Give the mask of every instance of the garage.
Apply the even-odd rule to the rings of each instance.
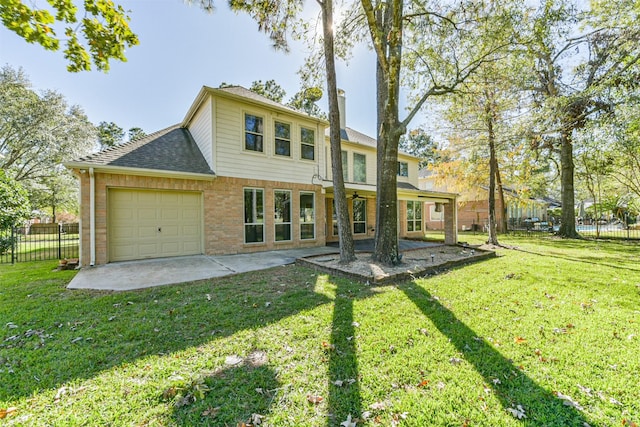
[[[202,254],[202,195],[198,192],[167,191],[111,188],[108,191],[108,249],[110,262],[154,258]]]

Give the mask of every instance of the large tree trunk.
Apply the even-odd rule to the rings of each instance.
[[[575,206],[574,183],[574,173],[573,150],[571,135],[566,132],[561,135],[561,191],[562,206],[561,223],[558,235],[567,238],[580,238],[575,226]]]
[[[325,63],[326,69],[327,91],[329,106],[330,138],[332,174],[334,193],[334,200],[337,217],[341,263],[348,263],[355,260],[355,251],[349,216],[343,175],[341,155],[340,122],[338,105],[333,32],[333,7],[332,0],[323,0],[322,5]]]
[[[496,161],[496,184],[499,198],[501,206],[501,211],[502,215],[498,223],[498,231],[505,233],[508,231],[508,220],[507,215],[508,213],[504,195],[504,190],[501,178],[500,170],[498,165]]]
[[[490,104],[487,104],[486,112],[487,114],[487,122],[488,138],[490,153],[489,189],[488,207],[489,209],[489,218],[488,243],[494,245],[499,245],[497,234],[495,207],[495,195],[496,185],[497,165],[497,161],[495,147],[495,133],[493,127],[493,118]]]

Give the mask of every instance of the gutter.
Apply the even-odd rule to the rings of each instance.
[[[96,253],[95,218],[95,181],[94,170],[91,166],[89,169],[90,184],[89,182],[90,187],[89,192],[90,190],[90,266],[94,267],[96,259]]]

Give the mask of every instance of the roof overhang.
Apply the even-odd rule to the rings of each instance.
[[[454,193],[449,193],[416,189],[398,188],[397,191],[397,195],[398,199],[407,200],[419,200],[440,203],[455,203],[456,199],[458,195]],[[357,183],[345,182],[345,189],[348,196],[356,193],[360,196],[365,197],[375,197],[376,193],[376,185]],[[328,180],[323,180],[322,185],[326,192],[330,194],[333,193],[333,182]]]
[[[164,170],[127,167],[107,165],[99,165],[82,162],[67,162],[63,164],[66,168],[79,171],[81,173],[91,168],[98,173],[108,173],[122,175],[128,175],[152,177],[174,178],[181,179],[206,180],[212,180],[218,177],[214,174],[206,174]]]
[[[189,109],[182,122],[181,127],[187,127],[202,104],[209,96],[214,95],[220,98],[224,98],[246,103],[276,111],[289,115],[298,117],[307,120],[315,121],[326,126],[329,126],[329,122],[295,110],[263,102],[237,94],[214,88],[206,86],[203,86]]]

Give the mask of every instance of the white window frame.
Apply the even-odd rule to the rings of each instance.
[[[348,157],[348,153],[346,150],[342,150],[341,153],[341,158],[343,173],[343,178],[344,182],[349,182],[349,176]]]
[[[412,200],[408,200],[406,203],[406,208],[407,232],[422,232],[424,227],[423,226],[423,213],[424,211],[423,206],[424,202]],[[410,207],[409,206],[410,204],[415,207],[412,210],[414,214],[412,219],[409,218]],[[416,214],[415,206],[419,207],[420,218],[416,218],[415,212]],[[416,229],[416,224],[419,224],[420,229]],[[408,229],[410,224],[412,224],[412,229]]]
[[[292,143],[292,129],[293,127],[291,123],[283,121],[278,120],[274,120],[273,125],[273,149],[274,155],[278,157],[291,158],[292,156],[292,152],[293,148]],[[282,138],[277,137],[277,124],[286,125],[289,129],[289,139]],[[288,142],[289,148],[289,155],[283,154],[279,154],[277,151],[277,143],[278,139],[280,141],[284,141]]]
[[[251,112],[245,111],[243,114],[243,137],[244,137],[242,142],[243,146],[243,151],[255,153],[265,154],[265,147],[266,143],[265,136],[265,117]],[[262,132],[256,132],[251,130],[247,130],[246,124],[247,116],[252,116],[258,118],[262,121]],[[247,147],[247,134],[259,136],[262,138],[262,150],[253,150]]]
[[[301,199],[299,205],[300,207],[300,215],[299,219],[300,231],[300,240],[316,240],[316,207],[315,192],[305,192],[301,191],[299,194],[299,200],[304,195],[311,195],[313,204],[312,211],[312,222],[304,221],[306,217],[303,213],[303,209]],[[309,238],[303,238],[302,231],[303,225],[308,225],[313,224],[313,237]]]
[[[367,199],[359,198],[352,200],[352,214],[353,234],[358,235],[367,234]],[[363,205],[363,212],[364,218],[361,220],[356,220],[356,209],[355,205],[360,203],[364,204]],[[356,232],[356,225],[363,225],[364,227],[362,232]]]
[[[285,242],[292,241],[293,237],[292,232],[292,190],[287,190],[275,189],[273,195],[274,193],[274,203],[273,201],[274,209],[274,241],[279,242]],[[282,219],[278,219],[277,193],[288,194],[288,200],[289,220],[290,221],[286,222]],[[288,226],[289,230],[289,239],[278,239],[278,234],[277,230],[279,225],[282,226]]]
[[[408,162],[398,161],[398,168],[397,175],[400,177],[408,177],[409,175],[409,166]],[[400,166],[405,165],[405,169],[404,170],[406,173],[407,174],[402,174],[403,170],[402,167]]]
[[[308,127],[300,126],[300,160],[315,161],[316,157],[316,134],[315,130]],[[304,151],[303,148],[305,146],[311,146],[313,149],[313,158],[311,159],[307,158],[303,156]],[[313,144],[307,143],[309,142],[304,142],[303,137],[303,131],[310,131],[313,135]]]
[[[245,244],[265,244],[265,214],[264,210],[265,204],[265,194],[264,189],[260,188],[246,187],[243,190],[243,234]],[[246,212],[247,208],[246,203],[246,192],[251,190],[255,196],[258,192],[262,193],[262,205],[261,209],[262,213],[262,223],[257,219],[259,219],[258,210],[258,206],[252,207],[252,210],[255,211],[256,217],[252,219],[259,221],[246,222]],[[262,226],[262,241],[248,242],[247,240],[247,226]]]
[[[353,182],[356,183],[366,183],[367,181],[367,158],[366,154],[360,153],[355,153],[354,151],[353,156]],[[362,158],[364,161],[364,179],[361,180],[356,177],[356,158]]]

